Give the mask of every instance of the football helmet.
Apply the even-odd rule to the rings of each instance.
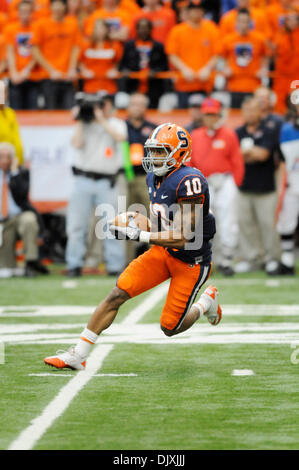
[[[167,123],[161,125],[154,129],[152,133],[145,143],[144,147],[146,152],[142,162],[143,168],[147,173],[152,172],[158,176],[164,176],[172,169],[177,168],[189,161],[191,157],[192,143],[190,135],[184,128],[172,123]],[[161,157],[157,154],[162,151]]]

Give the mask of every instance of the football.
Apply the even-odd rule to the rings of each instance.
[[[123,227],[128,226],[133,222],[143,231],[150,231],[150,221],[147,217],[142,214],[138,212],[125,212],[117,215],[115,219],[111,221],[111,225],[119,226]]]

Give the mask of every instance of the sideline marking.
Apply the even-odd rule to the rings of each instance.
[[[232,372],[231,376],[251,376],[255,375],[254,371],[249,369],[234,369]]]

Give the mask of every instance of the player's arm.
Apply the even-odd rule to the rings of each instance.
[[[137,226],[120,227],[118,226],[110,225],[110,231],[119,238],[138,241],[165,247],[182,249],[186,243],[193,239],[196,231],[200,224],[200,212],[202,205],[203,197],[202,195],[192,199],[185,199],[179,203],[179,209],[176,213],[171,229],[158,232],[149,232],[140,230]]]
[[[184,200],[179,203],[180,209],[175,215],[172,229],[166,231],[156,232],[150,232],[149,239],[149,243],[160,246],[165,247],[182,249],[186,243],[188,243],[194,236],[196,227],[199,223],[199,211],[202,204],[202,196],[194,199],[188,199]]]

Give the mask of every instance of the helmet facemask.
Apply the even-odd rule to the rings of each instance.
[[[174,150],[171,145],[155,142],[155,139],[148,139],[145,145],[146,154],[142,161],[142,165],[146,173],[153,172],[157,176],[163,176],[167,174],[170,170],[176,166],[177,166],[178,161],[172,156],[177,152],[181,146],[181,141],[178,145]],[[164,155],[159,158],[159,157],[153,155],[155,150],[160,149],[164,150]],[[181,164],[185,161],[188,154],[187,152]],[[155,163],[162,163],[162,166],[155,166]]]

